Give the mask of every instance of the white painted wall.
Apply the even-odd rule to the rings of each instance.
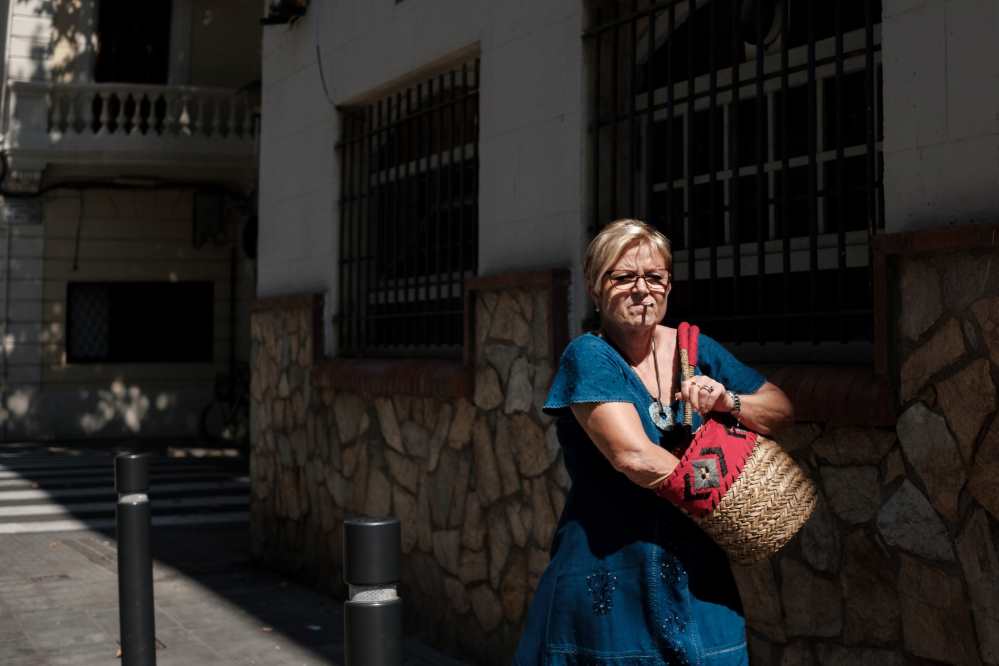
[[[995,222],[999,215],[999,3],[994,0],[885,0],[883,24],[885,202],[887,231],[903,231],[956,223]]]
[[[334,148],[339,129],[333,104],[347,104],[465,47],[478,45],[481,53],[479,274],[488,275],[506,271],[579,265],[585,231],[583,164],[586,143],[583,53],[583,3],[578,0],[503,1],[467,0],[354,2],[347,0],[313,3],[308,15],[291,27],[280,26],[265,28],[263,55],[263,121],[261,145],[261,241],[258,290],[261,296],[314,291],[326,292],[329,314],[335,312],[337,273],[337,208],[339,177]],[[316,59],[316,40],[320,46],[331,101],[324,94]]]

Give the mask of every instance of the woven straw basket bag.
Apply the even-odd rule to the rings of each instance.
[[[750,563],[770,557],[783,547],[800,529],[812,514],[816,503],[816,488],[804,470],[773,440],[737,425],[732,427],[709,417],[696,432],[673,473],[656,488],[657,494],[672,502],[689,516],[737,563]],[[692,377],[697,357],[697,327],[683,323],[678,329],[678,343],[683,379]],[[691,424],[690,404],[685,406],[685,422]]]

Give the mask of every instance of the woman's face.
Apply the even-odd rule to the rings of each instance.
[[[670,276],[666,269],[666,259],[648,243],[640,243],[628,247],[600,278],[598,285],[599,293],[593,297],[599,308],[602,323],[620,329],[636,331],[653,327],[662,320],[666,312],[669,291],[671,287]]]

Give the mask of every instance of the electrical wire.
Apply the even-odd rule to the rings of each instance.
[[[323,59],[321,50],[319,29],[320,19],[318,8],[323,2],[314,3],[317,8],[313,15],[314,39],[318,71],[323,90],[329,105],[335,107],[336,105],[330,93],[326,79],[323,64]]]

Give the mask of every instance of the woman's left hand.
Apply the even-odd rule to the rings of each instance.
[[[703,416],[712,411],[727,412],[733,407],[729,403],[729,398],[726,394],[726,387],[720,382],[710,377],[703,375],[697,375],[688,380],[682,381],[679,392],[674,395],[674,399],[683,400],[689,403],[692,409],[698,412]]]

